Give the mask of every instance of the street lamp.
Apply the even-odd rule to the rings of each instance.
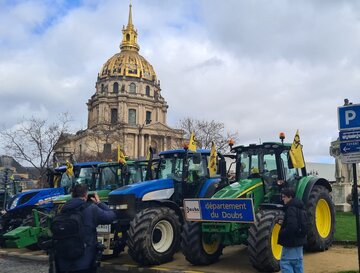
[[[140,136],[143,129],[145,125],[146,125],[150,124],[152,120],[150,119],[146,119],[144,123],[142,125],[138,125],[139,132],[138,137],[138,152],[137,156],[139,159],[141,151],[141,146],[142,145],[143,147],[144,145],[144,143],[142,143],[140,144]],[[144,137],[143,140],[144,141]]]

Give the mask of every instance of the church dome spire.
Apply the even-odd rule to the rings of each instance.
[[[140,48],[138,44],[137,43],[137,32],[134,27],[132,20],[132,6],[130,2],[129,9],[128,23],[126,27],[127,28],[123,27],[122,34],[123,32],[123,37],[122,41],[120,45],[120,50],[123,51],[127,50],[134,51],[138,52]]]

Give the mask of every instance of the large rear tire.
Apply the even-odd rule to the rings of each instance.
[[[142,265],[152,265],[161,264],[172,260],[174,254],[179,248],[181,232],[181,227],[178,216],[176,212],[166,207],[159,207],[155,208],[147,208],[138,213],[130,223],[130,227],[128,231],[128,237],[127,242],[128,248],[128,252],[134,261]]]
[[[280,225],[278,224],[278,220],[283,219],[283,212],[276,210],[265,210],[259,211],[256,215],[256,222],[249,228],[248,245],[248,250],[250,261],[254,268],[262,272],[276,272],[280,270],[279,260],[281,259],[282,246],[277,243],[280,230]]]
[[[322,251],[326,250],[330,247],[332,243],[335,230],[335,212],[334,205],[332,201],[328,190],[323,186],[315,185],[312,190],[306,205],[309,221],[310,226],[308,227],[307,238],[307,243],[304,249],[311,251]]]
[[[186,222],[183,226],[181,246],[182,252],[187,260],[194,265],[208,265],[213,263],[217,261],[222,254],[223,246],[221,243],[221,238],[215,234],[202,234],[201,223],[193,222]]]

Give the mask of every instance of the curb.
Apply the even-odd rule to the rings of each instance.
[[[337,241],[333,241],[334,246],[335,245],[350,246],[355,246],[357,245],[357,241],[341,240],[335,240]]]
[[[101,262],[100,273],[101,269],[106,270],[107,273],[123,272],[136,273],[162,273],[166,272],[177,273],[208,273],[204,271],[188,270],[183,270],[161,267],[162,266],[142,267],[130,264],[112,264],[106,261]],[[17,252],[11,251],[12,252],[1,250],[0,248],[0,257],[11,257],[20,259],[36,261],[44,263],[48,263],[48,256],[42,253],[36,254],[32,252],[28,253]]]
[[[208,273],[204,271],[188,270],[183,270],[168,268],[158,266],[146,267],[141,267],[134,265],[125,264],[121,265],[111,264],[106,262],[102,262],[100,268],[105,269],[107,273],[121,272],[138,273],[162,273],[166,272],[177,273]],[[112,270],[113,271],[108,271],[108,270]]]
[[[30,260],[42,262],[48,262],[48,256],[44,254],[40,254],[28,253],[12,252],[8,252],[3,250],[0,250],[0,256],[7,257],[21,258],[22,259]]]

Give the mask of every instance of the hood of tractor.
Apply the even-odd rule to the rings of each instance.
[[[109,196],[118,195],[124,195],[131,194],[135,195],[136,198],[142,198],[145,194],[158,191],[169,189],[173,189],[174,187],[174,183],[173,179],[160,179],[156,180],[153,180],[140,182],[127,185],[113,191],[109,193]]]
[[[257,178],[253,179],[245,179],[241,180],[238,182],[233,183],[223,188],[212,196],[212,198],[239,198],[252,197],[251,194],[255,191],[263,191],[263,184],[261,179],[260,178]]]

